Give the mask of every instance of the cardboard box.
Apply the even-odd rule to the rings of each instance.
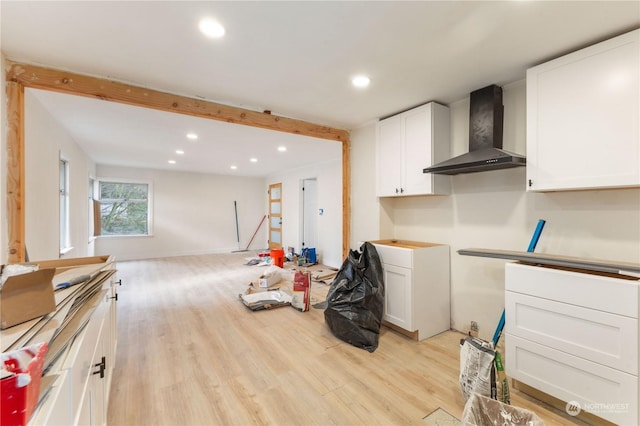
[[[9,277],[0,290],[0,329],[5,329],[13,326],[53,312],[56,308],[52,279],[56,269],[49,268]]]
[[[268,288],[280,282],[281,281],[281,277],[279,273],[273,273],[266,275],[262,275],[259,279],[259,287],[262,288]]]
[[[267,268],[260,276],[258,280],[258,287],[263,288],[268,288],[278,283],[282,280],[282,269],[276,266],[271,265],[267,267]]]
[[[59,274],[65,271],[76,268],[90,266],[101,267],[107,264],[113,263],[114,260],[112,256],[108,255],[104,255],[100,256],[96,256],[76,258],[68,258],[48,260],[42,260],[29,262],[39,265],[40,270],[41,269],[55,268],[55,274]]]

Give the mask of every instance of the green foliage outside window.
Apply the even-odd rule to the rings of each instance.
[[[149,235],[148,225],[149,201],[149,185],[138,183],[122,183],[101,181],[99,185],[100,189],[100,202],[102,235]]]

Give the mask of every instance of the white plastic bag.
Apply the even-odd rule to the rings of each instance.
[[[463,396],[467,401],[474,392],[489,398],[496,398],[496,375],[494,362],[495,356],[495,352],[491,343],[470,336],[461,341],[460,358],[460,373],[459,380]]]
[[[532,411],[525,409],[511,406],[475,393],[470,396],[465,405],[462,415],[461,421],[464,426],[544,426],[544,422]]]

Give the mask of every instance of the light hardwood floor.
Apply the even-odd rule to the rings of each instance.
[[[118,290],[118,346],[108,414],[109,425],[391,425],[424,424],[423,418],[440,407],[459,419],[465,404],[458,385],[460,333],[450,331],[419,343],[383,326],[378,349],[372,354],[335,338],[324,322],[323,309],[312,309],[308,312],[300,312],[290,307],[252,313],[239,301],[238,294],[260,275],[260,267],[243,265],[249,252],[120,262],[116,266],[123,285]],[[512,405],[534,410],[548,425],[575,424],[574,419],[513,389]],[[317,301],[323,300],[329,286],[313,283],[312,296]]]

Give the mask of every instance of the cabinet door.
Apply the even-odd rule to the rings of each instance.
[[[105,316],[100,314],[100,317],[95,317],[91,320],[97,323],[94,331],[97,337],[97,341],[92,348],[92,356],[86,372],[88,376],[83,392],[80,405],[77,412],[75,422],[76,425],[99,425],[103,424],[101,411],[104,411],[104,380],[101,376],[100,371],[100,366],[103,354],[103,344],[105,336],[105,331],[104,326]]]
[[[433,175],[423,173],[423,169],[429,165],[433,164],[432,151],[432,105],[428,104],[406,112],[403,116],[404,126],[403,133],[404,137],[402,177],[404,195],[428,194],[433,192],[432,183]]]
[[[639,105],[640,55],[640,29],[581,50],[527,70],[527,190],[535,191],[640,186],[640,109]]]
[[[383,318],[387,321],[409,331],[415,331],[413,325],[411,308],[412,310],[412,273],[411,269],[398,267],[393,265],[383,264],[383,270],[385,286],[385,295],[384,314]]]
[[[105,334],[103,344],[104,349],[103,350],[106,356],[105,385],[105,405],[108,406],[109,396],[109,390],[111,386],[111,381],[115,364],[117,344],[117,289],[118,291],[116,276],[114,275],[107,284],[109,292],[109,309],[105,323]]]
[[[402,140],[402,118],[400,114],[380,121],[377,127],[377,138],[376,147],[377,169],[376,177],[377,185],[377,196],[393,196],[400,195],[403,190],[401,180]]]
[[[106,355],[110,338],[107,327],[105,327],[98,345],[96,349],[96,355],[94,359],[94,369],[92,373],[90,385],[90,397],[91,405],[90,409],[92,425],[106,425],[107,405],[106,406],[107,397],[106,393],[107,369],[112,360]],[[104,361],[105,367],[102,374],[101,376],[99,365]]]

